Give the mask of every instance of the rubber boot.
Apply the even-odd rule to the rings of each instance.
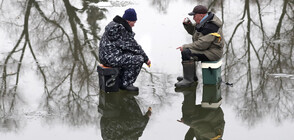
[[[178,82],[183,80],[184,79],[183,76],[178,76],[177,79]],[[198,77],[196,75],[196,71],[195,69],[195,74],[194,81],[197,82],[198,81]]]
[[[138,87],[133,86],[133,84],[132,84],[128,86],[121,86],[120,89],[130,91],[138,91],[139,90]]]
[[[184,87],[189,87],[196,83],[195,82],[194,77],[196,77],[195,70],[195,62],[193,60],[189,60],[187,61],[182,61],[183,69],[183,80],[180,81],[175,84],[175,85],[177,88]]]
[[[195,71],[194,76],[194,81],[197,82],[198,80],[198,78],[196,72],[196,68],[195,66],[195,70],[194,73]],[[183,76],[178,76],[177,79],[178,82],[182,81],[184,78]]]

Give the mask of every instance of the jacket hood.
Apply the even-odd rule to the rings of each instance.
[[[218,27],[222,27],[223,23],[222,22],[217,16],[213,16],[213,19],[212,17],[211,22],[218,26]],[[212,12],[211,14],[213,14]]]
[[[220,19],[216,16],[215,15],[214,13],[210,12],[208,12],[208,14],[206,18],[201,21],[201,23],[196,25],[196,28],[199,29],[203,27],[208,22],[210,22],[216,25],[220,28],[222,27],[222,23]]]
[[[117,15],[118,16],[114,17],[113,21],[119,24],[122,24],[125,28],[127,31],[132,32],[132,28],[131,27],[126,20],[121,17]]]

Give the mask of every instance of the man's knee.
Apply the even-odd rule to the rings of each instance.
[[[144,62],[144,57],[140,55],[129,55],[125,54],[122,58],[118,63],[119,63],[121,67],[130,67],[132,65],[142,65]]]
[[[188,60],[194,59],[192,60],[197,61],[209,61],[209,60],[206,55],[199,53],[195,54],[191,54],[193,53],[189,50],[191,49],[185,49],[181,52],[182,56],[182,59],[183,61]]]
[[[182,58],[183,61],[188,60],[192,59],[191,58],[191,54],[192,54],[190,50],[189,49],[185,49],[181,52]]]
[[[194,54],[193,57],[195,61],[211,61],[205,56],[207,55],[201,54]]]

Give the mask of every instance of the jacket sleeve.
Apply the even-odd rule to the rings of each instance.
[[[206,50],[210,47],[212,43],[215,39],[216,37],[212,35],[209,34],[198,38],[198,40],[196,40],[192,43],[183,45],[183,49],[187,49],[186,48],[193,50],[197,50],[201,51]]]
[[[138,49],[138,54],[142,55],[144,57],[144,61],[145,63],[150,59],[148,57],[140,45],[138,45],[139,51]]]
[[[123,50],[127,52],[130,52],[136,55],[142,55],[144,58],[144,62],[147,62],[149,60],[148,57],[142,48],[141,45],[139,45],[135,39],[133,38],[135,37],[131,37],[126,39],[124,40],[126,41],[122,41],[122,46],[121,44],[122,50]]]
[[[184,27],[187,32],[191,35],[193,35],[195,31],[195,26],[192,24],[183,24]]]
[[[145,58],[144,59],[145,64],[149,59],[148,57],[142,48],[137,42],[134,38],[133,36],[129,36],[127,39],[124,35],[120,40],[118,45],[123,51],[131,53],[135,55],[141,55]]]

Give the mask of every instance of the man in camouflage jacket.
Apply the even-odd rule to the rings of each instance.
[[[132,30],[132,28],[136,22],[137,18],[135,10],[130,8],[125,11],[123,17],[117,16],[105,27],[105,31],[101,39],[99,47],[99,58],[101,63],[106,66],[113,67],[117,67],[121,69],[120,72],[121,85],[119,86],[123,89],[134,91],[138,91],[138,88],[133,85],[141,69],[143,62],[150,66],[151,62],[147,56],[144,51],[134,38],[135,34]]]
[[[217,16],[211,12],[208,12],[208,10],[205,6],[199,5],[194,7],[193,11],[188,14],[192,16],[196,23],[195,25],[191,23],[191,21],[186,18],[183,23],[184,27],[189,34],[192,35],[193,42],[188,44],[184,44],[176,49],[180,49],[182,57],[182,61],[184,77],[178,77],[179,82],[174,85],[177,87],[188,87],[194,84],[198,79],[195,72],[195,61],[215,61],[221,59],[223,52],[224,40],[223,42],[222,24],[221,20]]]
[[[117,104],[113,104],[107,103],[106,105],[108,109],[113,108],[119,109],[119,114],[116,116],[108,117],[104,115],[101,117],[100,121],[101,135],[103,139],[104,140],[138,140],[142,135],[148,123],[152,113],[150,109],[143,115],[139,106],[135,98],[126,94],[119,94],[122,95],[118,99],[118,100]],[[113,95],[109,94],[105,96],[111,96]]]

